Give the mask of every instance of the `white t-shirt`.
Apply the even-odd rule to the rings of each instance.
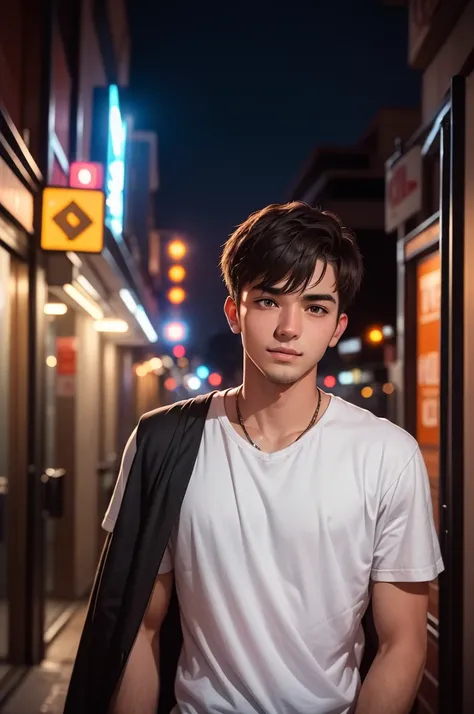
[[[429,481],[417,443],[409,434],[391,423],[334,396],[318,424],[295,443],[272,455],[258,451],[234,430],[225,413],[223,393],[218,393],[212,401],[194,470],[160,572],[174,571],[181,611],[184,641],[176,679],[177,712],[183,714],[346,714],[352,710],[360,685],[359,667],[365,642],[360,621],[367,607],[369,581],[433,581],[443,568],[432,512]],[[113,530],[135,449],[134,433],[126,447],[119,479],[103,524],[106,530]]]

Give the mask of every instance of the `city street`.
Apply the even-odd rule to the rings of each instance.
[[[415,714],[474,714],[474,369],[474,68],[474,0],[381,0],[238,4],[159,3],[154,0],[22,0],[2,4],[0,27],[0,714],[104,714],[113,710],[168,714],[177,698],[185,710],[252,712],[407,711],[416,697]],[[367,679],[362,666],[364,613],[373,613],[375,631],[364,652],[383,654]],[[89,599],[95,605],[78,654]]]
[[[84,621],[86,610],[86,605],[80,607],[70,621],[49,647],[44,662],[39,666],[32,668],[26,675],[22,682],[0,710],[1,714],[62,714],[70,675]]]

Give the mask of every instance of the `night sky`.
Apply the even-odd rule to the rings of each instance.
[[[225,3],[157,2],[153,0],[136,0],[130,3],[132,42],[131,82],[135,127],[158,131],[160,186],[157,211],[159,227],[186,230],[193,242],[190,297],[186,313],[190,320],[193,342],[204,345],[209,335],[226,329],[221,306],[225,295],[217,267],[220,247],[235,226],[253,211],[269,203],[285,201],[310,152],[319,144],[351,144],[361,135],[380,106],[415,105],[419,98],[419,77],[407,67],[407,13],[405,8],[385,8],[381,0],[332,0],[292,0],[286,12],[276,10],[277,4],[256,0],[231,6]]]

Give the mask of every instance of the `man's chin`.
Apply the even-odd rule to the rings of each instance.
[[[284,385],[292,385],[299,381],[305,374],[285,367],[278,369],[263,369],[261,370],[266,379],[275,384]]]

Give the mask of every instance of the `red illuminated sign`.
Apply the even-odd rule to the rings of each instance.
[[[104,169],[102,164],[90,162],[73,162],[70,166],[69,186],[73,188],[92,189],[103,189],[104,177]]]

